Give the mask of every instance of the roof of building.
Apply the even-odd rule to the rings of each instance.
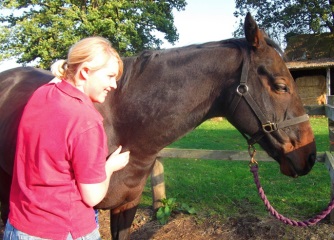
[[[317,69],[322,68],[333,67],[334,65],[334,58],[328,58],[326,59],[311,60],[301,61],[288,61],[286,64],[289,69]]]
[[[300,69],[321,68],[325,68],[334,66],[334,34],[330,33],[323,33],[321,34],[302,34],[293,36],[288,39],[287,46],[284,53],[289,60],[287,63],[288,69]]]

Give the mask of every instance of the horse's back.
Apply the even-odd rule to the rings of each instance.
[[[20,119],[25,105],[32,94],[37,88],[51,80],[53,77],[50,72],[43,70],[30,67],[20,67],[5,71],[0,73],[0,165],[7,173],[11,174],[12,172],[13,161],[15,153],[17,130]]]

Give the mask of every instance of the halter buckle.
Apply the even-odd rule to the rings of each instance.
[[[263,131],[267,133],[269,133],[277,130],[278,128],[276,123],[273,123],[268,121],[268,122],[262,125]]]

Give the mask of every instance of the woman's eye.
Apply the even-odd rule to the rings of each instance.
[[[279,92],[288,92],[289,90],[286,84],[281,83],[273,85],[275,86],[275,90]]]

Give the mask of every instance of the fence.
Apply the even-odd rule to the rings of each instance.
[[[330,143],[330,147],[329,151],[324,154],[323,160],[325,163],[328,169],[330,175],[331,183],[331,198],[333,198],[334,196],[334,157],[332,153],[334,150],[334,96],[328,96],[327,99],[327,103],[325,108],[326,112],[326,115],[328,119],[329,139]],[[330,220],[333,224],[334,220],[334,212],[333,210],[330,214]]]

